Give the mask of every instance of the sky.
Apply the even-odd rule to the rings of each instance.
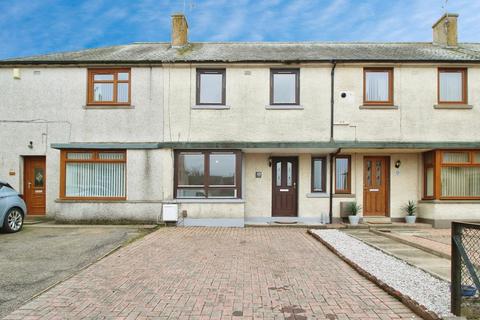
[[[170,14],[178,12],[185,12],[188,20],[190,41],[400,41],[431,41],[431,26],[445,11],[445,0],[236,0],[10,0],[0,0],[0,59],[123,44],[146,41],[157,41],[166,42],[170,40]],[[448,11],[459,14],[459,40],[465,42],[480,42],[480,0],[448,0],[446,7]]]

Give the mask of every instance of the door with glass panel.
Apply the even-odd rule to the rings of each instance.
[[[272,203],[272,216],[276,217],[280,217],[284,216],[289,217],[297,217],[297,188],[298,166],[298,159],[294,157],[278,157],[272,159]]]
[[[364,200],[363,205],[363,212],[364,216],[388,216],[389,178],[389,157],[364,157],[364,179],[363,196]]]
[[[29,215],[44,215],[46,210],[46,180],[45,157],[41,156],[34,156],[30,157],[24,157],[24,192],[23,196],[27,206],[27,211]]]

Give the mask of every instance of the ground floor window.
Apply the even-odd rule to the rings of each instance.
[[[176,198],[241,198],[241,153],[238,151],[224,151],[216,150],[208,151],[203,150],[199,151],[175,151],[175,192]]]
[[[480,199],[480,151],[476,150],[438,150],[424,154],[424,199]]]
[[[326,181],[326,158],[324,157],[312,157],[312,163],[311,170],[312,178],[311,191],[314,192],[326,192],[326,187],[325,189]]]
[[[351,157],[346,155],[344,156],[337,156],[335,159],[335,193],[342,194],[347,194],[351,193]]]
[[[121,200],[126,198],[126,151],[90,150],[73,151],[63,150],[61,153],[61,197],[71,199],[117,199]]]

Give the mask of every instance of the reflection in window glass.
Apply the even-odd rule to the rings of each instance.
[[[97,81],[113,81],[114,79],[114,75],[112,74],[95,74],[94,76],[94,80]]]
[[[201,73],[200,76],[200,104],[221,104],[223,99],[222,100],[223,88],[223,73]]]
[[[277,162],[276,165],[276,186],[281,186],[282,184],[282,164],[281,162]]]
[[[205,190],[202,188],[178,188],[177,191],[177,197],[180,198],[205,198]]]
[[[236,196],[236,190],[232,188],[214,188],[208,190],[208,194],[209,198],[235,198]]]
[[[349,188],[348,183],[349,167],[349,163],[348,165],[349,159],[347,158],[336,158],[336,183],[336,190],[339,191],[347,191]]]
[[[312,167],[313,173],[313,191],[318,192],[324,192],[323,188],[323,178],[324,174],[323,169],[324,168],[323,159],[315,159],[313,162],[313,169]]]
[[[273,76],[273,104],[292,104],[296,103],[296,77],[297,77],[296,73],[275,73]]]
[[[226,185],[235,186],[235,180],[236,158],[235,154],[210,154],[210,170],[209,185]]]
[[[181,153],[178,157],[178,186],[203,186],[204,184],[204,154],[195,154]]]

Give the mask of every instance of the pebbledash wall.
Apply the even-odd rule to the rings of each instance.
[[[46,215],[61,220],[121,221],[125,220],[156,221],[160,213],[164,190],[165,178],[162,174],[165,157],[170,157],[170,153],[160,149],[127,149],[127,201],[114,202],[104,201],[75,201],[59,200],[60,176],[60,151],[52,148],[51,144],[90,143],[143,143],[147,141],[163,141],[163,73],[161,68],[137,67],[131,68],[132,107],[123,108],[86,108],[87,67],[39,67],[20,67],[20,79],[13,79],[12,68],[0,68],[0,82],[2,88],[0,94],[0,134],[1,140],[0,157],[1,179],[6,180],[16,189],[23,193],[23,157],[31,155],[46,156]],[[32,149],[28,146],[32,140]]]
[[[301,218],[318,220],[322,213],[328,213],[328,182],[325,194],[311,194],[310,189],[311,155],[326,155],[334,150],[252,150],[244,150],[242,172],[243,200],[175,200],[173,196],[173,149],[127,149],[127,201],[87,201],[59,200],[59,184],[60,152],[50,147],[52,143],[92,143],[207,142],[227,141],[236,142],[329,142],[330,118],[330,81],[331,63],[288,65],[300,68],[300,110],[272,110],[269,106],[269,70],[278,64],[259,64],[165,65],[161,67],[132,67],[132,108],[114,108],[86,109],[87,67],[21,67],[21,79],[12,79],[12,68],[0,68],[0,81],[2,88],[0,103],[1,119],[10,122],[0,122],[1,149],[0,158],[1,176],[22,192],[22,155],[47,155],[47,215],[62,220],[158,221],[162,203],[178,202],[180,211],[187,211],[189,219],[258,219],[271,217],[271,169],[268,165],[268,158],[273,155],[294,155],[299,157],[298,213]],[[475,65],[461,65],[468,68],[468,100],[473,109],[455,110],[434,109],[437,99],[437,68],[456,64],[338,64],[335,73],[335,141],[386,141],[409,142],[479,141],[477,126],[480,121],[480,68]],[[343,154],[352,154],[352,196],[334,195],[334,217],[339,217],[340,201],[363,201],[363,155],[390,155],[390,216],[394,218],[404,217],[401,208],[407,200],[421,200],[423,187],[421,150],[342,150]],[[396,109],[363,109],[363,70],[365,66],[394,66],[394,96]],[[195,76],[197,67],[226,67],[226,110],[198,109],[195,105]],[[431,220],[439,220],[480,218],[476,201],[419,201],[419,217]],[[397,171],[392,164],[401,159],[402,165]],[[255,178],[255,171],[263,172],[262,178]],[[341,98],[340,92],[346,92],[346,98]],[[16,174],[12,177],[8,173],[13,170]],[[27,147],[30,140],[34,148]]]

